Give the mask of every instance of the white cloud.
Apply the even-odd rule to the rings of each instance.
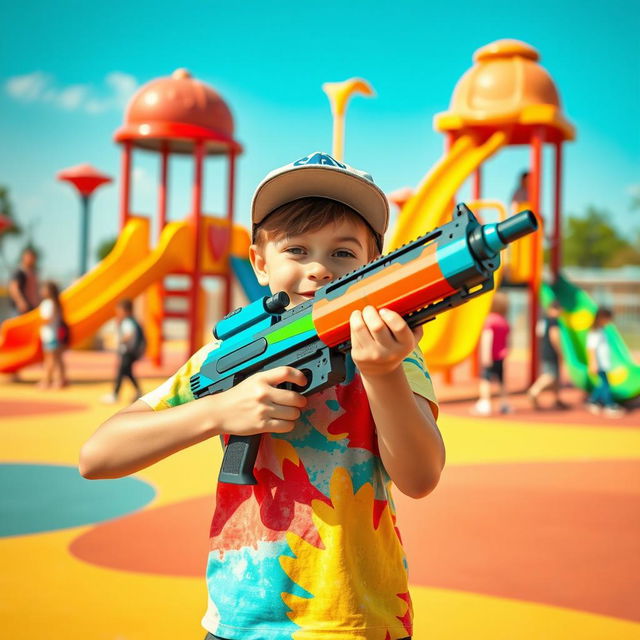
[[[47,93],[47,87],[52,81],[52,77],[48,74],[38,71],[33,73],[21,76],[15,76],[6,81],[5,88],[7,93],[14,98],[20,100],[29,102],[41,99],[45,97]]]
[[[101,86],[97,87],[87,84],[77,84],[66,86],[58,86],[53,75],[39,71],[33,73],[12,77],[7,80],[4,87],[7,94],[18,101],[27,102],[37,102],[51,104],[61,109],[69,111],[83,111],[90,114],[98,114],[110,110],[122,110],[138,86],[136,79],[131,75],[118,71],[113,71],[106,75]]]

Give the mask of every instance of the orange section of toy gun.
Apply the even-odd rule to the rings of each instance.
[[[387,308],[397,312],[403,316],[418,310],[427,305],[455,292],[443,275],[436,258],[437,243],[433,242],[425,246],[424,250],[418,258],[407,263],[394,262],[380,272],[355,283],[334,300],[325,298],[318,300],[313,306],[313,322],[320,339],[329,346],[336,346],[349,340],[350,336],[349,320],[352,312],[371,305],[378,309]]]

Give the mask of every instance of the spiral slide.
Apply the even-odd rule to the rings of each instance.
[[[193,243],[191,230],[185,222],[172,222],[164,229],[157,247],[153,251],[149,251],[149,221],[145,218],[132,218],[127,224],[110,254],[93,269],[61,294],[61,300],[66,320],[70,327],[72,346],[80,343],[95,333],[104,322],[114,315],[117,301],[125,297],[133,298],[166,274],[188,268],[189,257],[193,255]],[[5,321],[0,328],[0,372],[12,372],[40,360],[42,356],[39,334],[40,319],[38,311],[34,311]]]
[[[418,237],[427,231],[448,222],[451,215],[451,206],[454,195],[472,172],[507,143],[507,133],[498,130],[482,143],[473,136],[468,134],[460,137],[450,149],[427,175],[412,198],[403,207],[391,241],[391,250]],[[471,354],[480,337],[484,320],[489,311],[493,296],[491,292],[471,300],[467,304],[444,313],[429,325],[420,344],[430,369],[437,370],[459,363]],[[495,277],[497,285],[501,270],[497,270]]]
[[[562,351],[573,385],[589,391],[593,386],[587,367],[586,340],[587,333],[593,321],[597,306],[588,294],[562,276],[551,286],[542,285],[542,301],[546,307],[555,297],[563,310],[560,320]],[[614,396],[620,402],[640,395],[640,366],[634,362],[627,346],[615,326],[609,325],[605,330],[611,349],[613,370],[608,374]]]

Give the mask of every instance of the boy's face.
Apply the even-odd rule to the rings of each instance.
[[[268,286],[273,294],[283,290],[289,295],[292,307],[313,297],[315,292],[323,286],[369,261],[368,248],[369,232],[363,224],[347,219],[341,222],[295,236],[285,237],[278,240],[267,240],[261,246],[251,245],[250,258],[260,284]]]

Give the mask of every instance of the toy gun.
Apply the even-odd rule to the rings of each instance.
[[[371,304],[378,309],[387,308],[401,314],[411,328],[425,323],[440,314],[492,289],[494,285],[493,275],[500,264],[500,251],[513,241],[537,229],[537,219],[531,211],[523,211],[499,223],[481,225],[465,204],[458,204],[452,221],[389,253],[331,282],[316,292],[314,298],[289,309],[290,299],[284,291],[262,298],[232,312],[216,324],[213,334],[222,344],[208,355],[199,372],[189,379],[194,398],[224,392],[253,374],[285,365],[301,370],[307,378],[307,386],[286,385],[304,395],[309,395],[344,381],[346,353],[350,350],[350,314]],[[236,484],[256,484],[253,468],[262,435],[248,436],[229,436],[218,481]]]

